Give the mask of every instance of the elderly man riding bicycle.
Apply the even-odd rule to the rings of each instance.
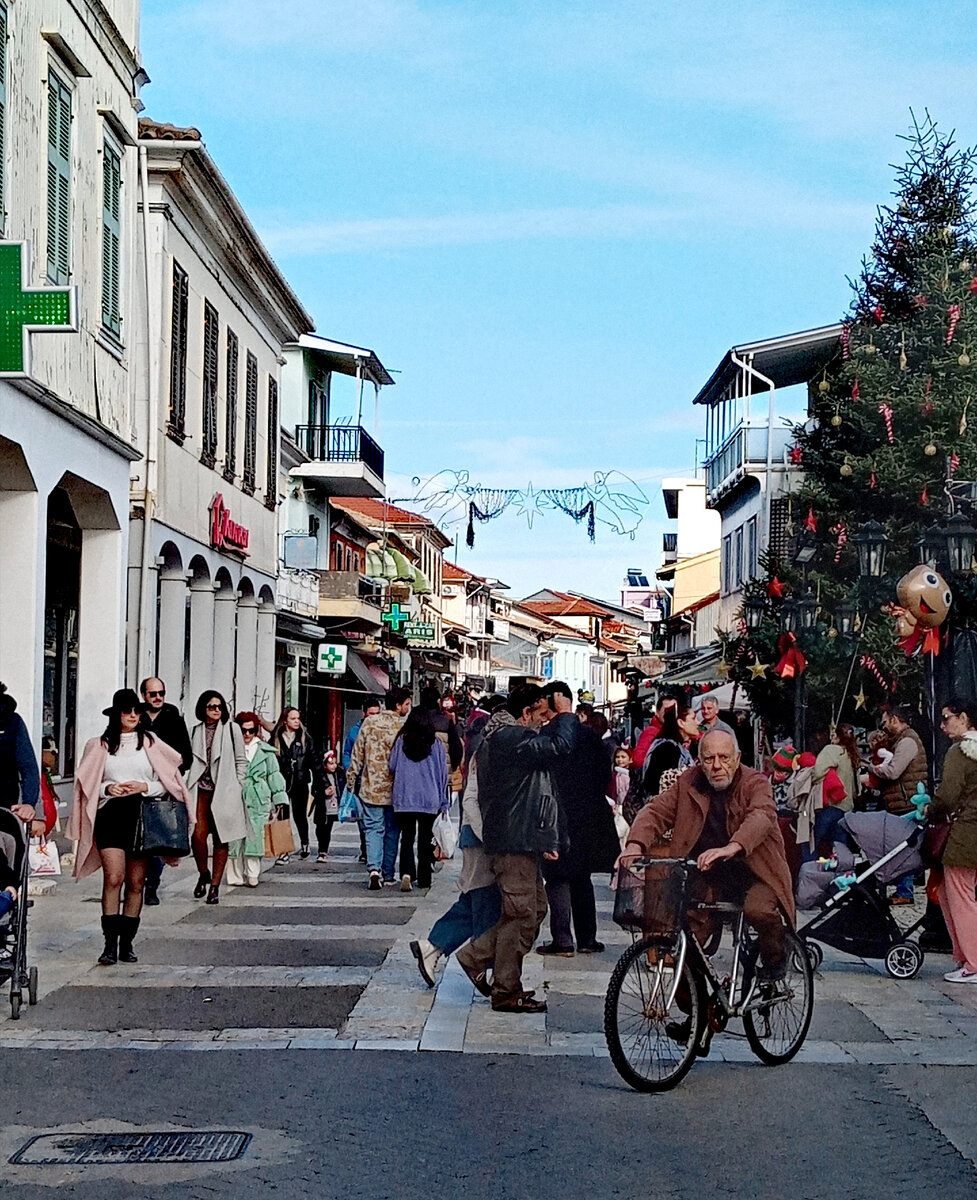
[[[769,781],[761,772],[742,766],[735,737],[723,730],[710,731],[701,739],[698,764],[684,772],[676,783],[641,808],[632,826],[620,861],[622,866],[644,857],[696,858],[700,874],[693,883],[695,900],[722,900],[742,903],[747,922],[756,930],[763,975],[768,981],[781,978],[785,968],[784,920],[793,925],[794,904],[791,880]],[[689,913],[689,925],[699,943],[705,945],[714,929],[715,914],[695,909]],[[671,829],[671,841],[663,844],[663,836]]]

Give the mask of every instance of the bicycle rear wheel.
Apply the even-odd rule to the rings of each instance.
[[[794,933],[788,931],[785,936],[786,973],[782,982],[758,984],[743,1018],[746,1035],[751,1048],[760,1060],[769,1065],[778,1065],[787,1062],[794,1057],[805,1040],[813,1014],[814,992],[812,963],[804,945]]]
[[[704,1019],[704,1006],[701,989],[687,961],[676,980],[674,948],[652,938],[645,938],[628,949],[616,965],[609,982],[604,1008],[604,1030],[612,1062],[623,1079],[636,1090],[651,1092],[665,1091],[675,1086],[693,1065]]]

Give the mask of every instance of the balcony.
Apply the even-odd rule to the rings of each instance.
[[[300,425],[295,427],[295,441],[311,460],[292,469],[291,475],[312,480],[326,495],[380,498],[384,493],[384,452],[362,427],[345,425]]]
[[[322,617],[341,619],[345,621],[357,621],[371,629],[376,630],[381,628],[380,616],[383,604],[382,588],[375,583],[356,572],[334,571],[322,571],[319,576],[318,615]]]
[[[754,424],[742,423],[732,433],[715,454],[705,461],[707,498],[711,503],[735,486],[748,473],[755,474],[766,470],[768,430],[767,422]],[[772,431],[772,461],[775,468],[783,465],[784,453],[791,441],[791,430],[786,427],[775,427]]]

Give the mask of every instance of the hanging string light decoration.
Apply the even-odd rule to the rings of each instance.
[[[587,488],[568,489],[542,489],[539,494],[556,508],[568,515],[578,524],[586,517],[588,536],[591,542],[595,542],[595,504]]]
[[[475,489],[473,496],[468,503],[468,523],[466,535],[466,543],[469,548],[473,548],[475,539],[474,520],[484,523],[501,515],[519,494],[516,490],[497,490]]]

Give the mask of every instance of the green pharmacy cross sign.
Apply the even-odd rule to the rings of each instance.
[[[23,377],[31,374],[31,351],[30,334],[34,332],[77,332],[77,287],[37,287],[25,286],[25,281],[30,279],[30,247],[28,242],[0,242],[0,376]]]
[[[348,646],[336,644],[321,644],[318,649],[317,664],[317,672],[324,673],[341,674],[345,672],[347,664],[347,656]]]
[[[410,619],[410,613],[400,608],[400,604],[394,601],[389,610],[384,611],[381,615],[381,621],[389,626],[392,633],[400,633],[402,628]]]

